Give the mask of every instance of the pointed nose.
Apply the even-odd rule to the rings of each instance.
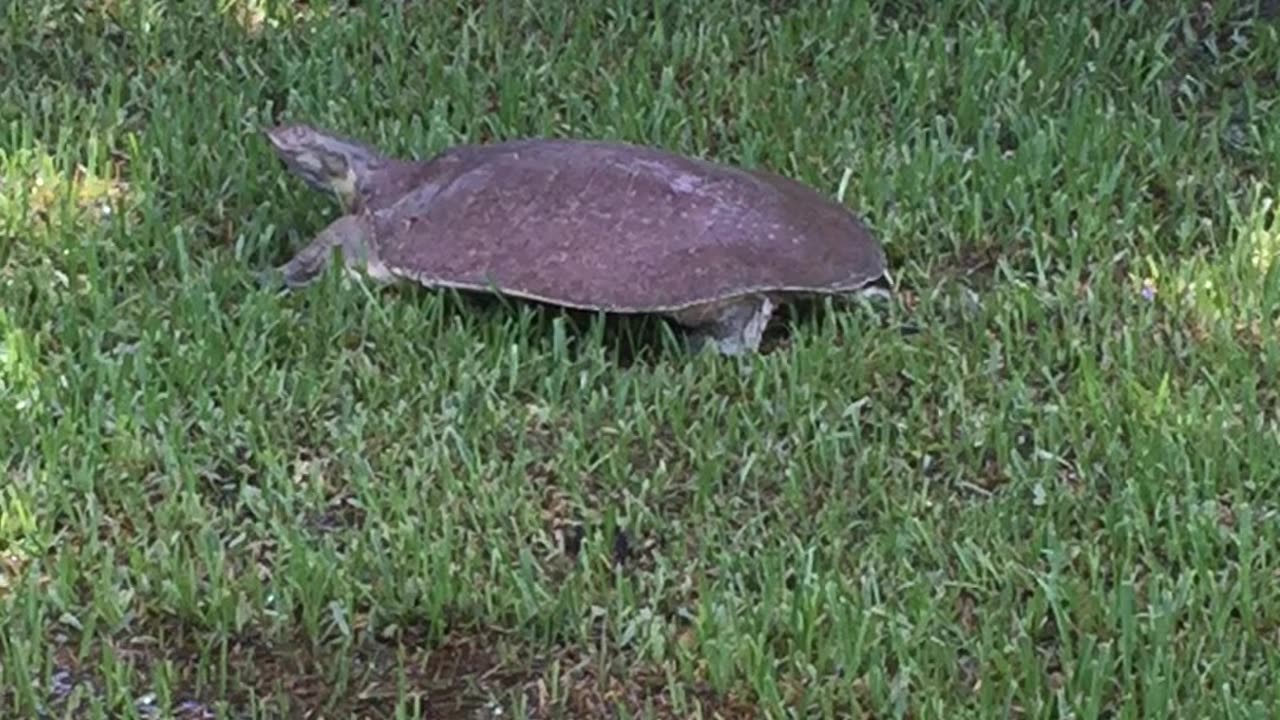
[[[279,125],[265,130],[264,133],[271,144],[277,149],[282,150],[295,146],[297,143],[297,137],[299,134],[299,130],[296,126],[290,125]]]

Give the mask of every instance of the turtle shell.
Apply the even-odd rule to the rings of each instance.
[[[378,257],[394,273],[428,285],[486,290],[569,306],[618,312],[646,312],[679,309],[750,293],[843,293],[863,288],[886,273],[886,256],[866,226],[848,209],[800,183],[763,171],[732,167],[648,147],[602,141],[534,139],[452,148],[404,173],[412,176],[412,189],[370,209]]]

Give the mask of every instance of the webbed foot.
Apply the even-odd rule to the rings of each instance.
[[[710,322],[691,328],[688,333],[688,344],[690,351],[697,353],[709,348],[722,355],[735,356],[758,351],[765,330],[776,306],[772,299],[764,297],[746,299],[726,307]]]
[[[367,255],[364,228],[358,216],[348,215],[337,219],[322,231],[286,263],[278,267],[258,272],[255,277],[260,287],[275,289],[282,283],[286,290],[298,290],[320,279],[329,264],[336,248],[343,248],[344,264],[352,261],[344,259]]]

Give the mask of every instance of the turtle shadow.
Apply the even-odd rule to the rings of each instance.
[[[572,308],[530,299],[509,297],[487,292],[451,288],[427,290],[442,307],[442,311],[449,316],[465,315],[484,322],[515,322],[522,313],[531,312],[533,321],[519,331],[531,345],[552,345],[557,320],[561,323],[568,351],[572,355],[598,352],[600,348],[610,361],[623,368],[635,366],[656,366],[675,357],[687,354],[685,332],[677,323],[656,315],[642,314],[623,314]]]
[[[533,310],[535,318],[526,331],[528,340],[534,343],[550,342],[556,320],[560,320],[571,353],[576,354],[601,346],[606,356],[620,367],[654,367],[675,358],[691,358],[688,331],[673,320],[654,314],[626,314],[578,309],[522,298],[513,298],[490,293],[450,288],[430,290],[442,304],[445,314],[481,316],[487,321],[501,322],[513,320],[525,308]],[[806,326],[817,327],[831,314],[849,310],[857,303],[843,298],[793,298],[775,310],[756,354],[768,355],[789,347],[797,329]]]
[[[654,367],[676,360],[692,358],[690,331],[672,320],[654,313],[627,314],[572,308],[542,301],[462,288],[428,288],[405,283],[377,288],[388,296],[401,298],[406,301],[439,303],[437,310],[447,318],[466,317],[481,324],[490,322],[519,324],[524,340],[533,345],[552,343],[559,319],[568,353],[575,356],[602,351],[609,361],[624,369],[635,366]],[[754,355],[767,356],[786,349],[792,344],[797,329],[819,327],[832,315],[856,311],[861,299],[838,296],[795,296],[776,307]],[[518,323],[520,315],[532,311],[532,322]],[[888,313],[878,312],[880,324],[891,323]],[[918,328],[902,327],[903,335],[915,334]]]

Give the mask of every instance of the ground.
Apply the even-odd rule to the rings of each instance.
[[[409,718],[1266,717],[1280,695],[1277,418],[1280,130],[1278,25],[1238,3],[920,2],[259,3],[37,0],[3,5],[0,44],[0,717]],[[540,135],[618,138],[778,171],[809,183],[863,215],[883,241],[899,287],[895,301],[879,306],[824,304],[781,314],[766,353],[742,358],[684,355],[662,321],[624,321],[408,288],[364,288],[333,273],[307,292],[284,297],[256,287],[255,273],[285,259],[339,212],[335,203],[285,174],[259,130],[278,121],[310,121],[419,158],[456,142]]]

